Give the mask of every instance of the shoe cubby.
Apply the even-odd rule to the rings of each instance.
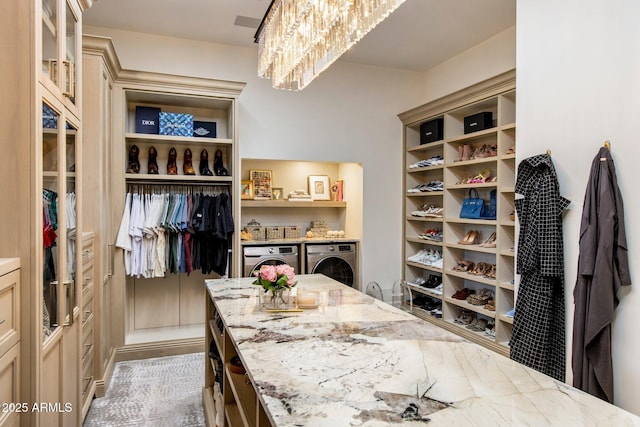
[[[516,171],[516,106],[515,73],[511,72],[400,114],[404,127],[404,180],[405,200],[403,205],[404,267],[404,280],[409,281],[430,275],[429,267],[407,259],[421,250],[432,248],[429,241],[423,242],[430,228],[442,229],[442,269],[436,271],[442,275],[442,318],[435,318],[419,308],[411,310],[418,316],[507,356],[512,323],[498,314],[513,304],[516,294],[513,286],[516,234],[516,221],[509,217],[514,210],[514,187]],[[470,190],[476,190],[489,206],[491,194],[495,195],[496,219],[463,219],[459,215],[462,205]],[[443,140],[420,145],[420,124],[437,118],[443,118]],[[489,288],[493,296],[493,305],[479,306],[451,297],[457,292],[466,288],[477,292]],[[454,321],[464,312],[470,312],[477,318],[484,319],[490,330],[471,330]],[[440,179],[444,185],[442,192],[431,193],[406,190]],[[443,207],[442,218],[437,220],[420,216],[425,206]],[[456,266],[462,261],[474,263],[474,271],[463,271]],[[441,155],[443,164],[429,165],[420,162]],[[470,117],[478,120],[478,131],[472,131]],[[426,293],[418,286],[412,286],[413,292]]]
[[[127,179],[133,180],[206,181],[231,181],[234,163],[233,104],[232,100],[213,97],[192,96],[188,94],[134,90],[124,89],[126,110],[124,126],[125,146],[124,161]],[[157,133],[139,133],[136,124],[136,107],[146,107],[158,109],[162,112],[192,115],[194,121],[215,123],[215,137],[197,136],[197,134],[185,135],[164,135]],[[138,173],[130,173],[129,168],[131,149],[134,145],[139,149],[138,161],[140,166]],[[151,156],[150,147],[156,148],[158,174],[149,173],[149,160]],[[167,170],[172,147],[177,151],[176,162],[177,174],[169,174]],[[191,151],[194,174],[185,173],[184,166],[187,149]],[[204,150],[206,150],[206,164],[213,175],[208,175],[200,166]],[[221,160],[226,173],[217,174],[213,163]]]

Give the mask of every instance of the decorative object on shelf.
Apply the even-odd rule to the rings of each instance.
[[[420,144],[423,145],[432,142],[438,141],[443,139],[444,118],[437,118],[420,124]]]
[[[389,0],[381,2],[322,0],[293,1],[289,0],[274,0],[269,7],[255,35],[259,48],[258,76],[271,79],[273,88],[291,90],[301,90],[405,1],[406,0]]]
[[[464,134],[475,132],[493,127],[492,112],[488,111],[489,112],[482,112],[478,113],[468,116],[464,117]]]
[[[343,192],[344,184],[343,180],[339,180],[335,182],[334,183],[331,188],[331,200],[336,201],[343,201]]]
[[[214,154],[214,158],[213,165],[215,173],[218,176],[228,176],[228,170],[224,167],[223,162],[223,157],[222,152],[219,148]]]
[[[254,195],[253,190],[253,182],[250,180],[242,180],[241,183],[240,187],[241,191],[241,199],[253,199]]]
[[[250,170],[249,175],[250,179],[253,183],[254,199],[259,200],[270,200],[272,196],[272,170]]]
[[[288,200],[291,201],[312,201],[311,195],[310,195],[304,190],[295,190],[291,192],[290,192],[288,196]]]
[[[157,149],[156,151],[155,147],[151,146],[149,149],[148,154],[148,174],[158,174],[157,153]]]
[[[311,196],[312,200],[330,200],[331,197],[329,191],[329,177],[326,175],[309,175],[308,178],[309,193]]]
[[[257,278],[252,284],[257,286],[261,286],[264,291],[259,293],[263,298],[261,299],[264,303],[265,308],[274,309],[281,309],[288,308],[290,303],[289,298],[289,291],[298,284],[297,283],[293,267],[287,264],[282,264],[278,265],[262,265],[259,271],[254,271],[253,275]],[[268,298],[264,298],[268,292],[269,294]]]
[[[129,152],[129,156],[128,167],[126,173],[138,174],[140,170],[139,153],[139,149],[136,145],[132,145]]]
[[[136,127],[135,129],[136,133],[149,134],[159,134],[159,116],[161,109],[156,107],[136,106],[135,111]]]
[[[216,122],[198,121],[193,121],[193,136],[197,137],[216,138]]]
[[[201,175],[204,176],[213,176],[213,172],[209,169],[208,162],[208,153],[206,149],[203,149],[200,154],[200,158],[199,169]]]
[[[486,208],[485,201],[479,197],[478,191],[475,189],[469,189],[468,197],[464,199],[462,205],[459,217],[469,219],[480,219],[484,216],[486,216]]]
[[[184,153],[183,170],[184,174],[187,175],[195,175],[195,171],[193,167],[192,160],[192,154],[191,149],[187,148]]]
[[[180,113],[160,112],[159,115],[159,132],[161,135],[182,136],[193,136],[193,115]]]
[[[272,187],[272,196],[273,200],[282,200],[283,192],[283,188],[277,187],[279,188],[274,187],[273,189]]]
[[[177,175],[177,152],[176,150],[173,146],[169,151],[167,167],[167,174],[170,175]]]

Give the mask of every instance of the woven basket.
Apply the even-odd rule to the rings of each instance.
[[[245,231],[251,234],[253,239],[254,240],[258,241],[262,241],[266,239],[266,227],[258,226],[245,226]]]
[[[284,229],[284,238],[287,239],[297,239],[301,237],[301,227],[299,226],[285,226]]]
[[[284,239],[284,233],[285,227],[267,226],[266,229],[266,236],[267,240]]]

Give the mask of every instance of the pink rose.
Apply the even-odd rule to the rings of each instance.
[[[263,265],[260,269],[260,277],[265,280],[267,280],[271,282],[275,282],[277,279],[276,267],[269,265]]]

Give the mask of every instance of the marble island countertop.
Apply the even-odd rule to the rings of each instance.
[[[207,280],[207,287],[272,423],[277,426],[352,426],[425,425],[452,426],[640,426],[640,418],[451,333],[321,275],[299,275],[298,289],[320,291],[320,306],[298,313],[267,313],[259,307],[257,286],[251,286],[252,278]],[[412,408],[417,408],[417,416],[407,417]]]

